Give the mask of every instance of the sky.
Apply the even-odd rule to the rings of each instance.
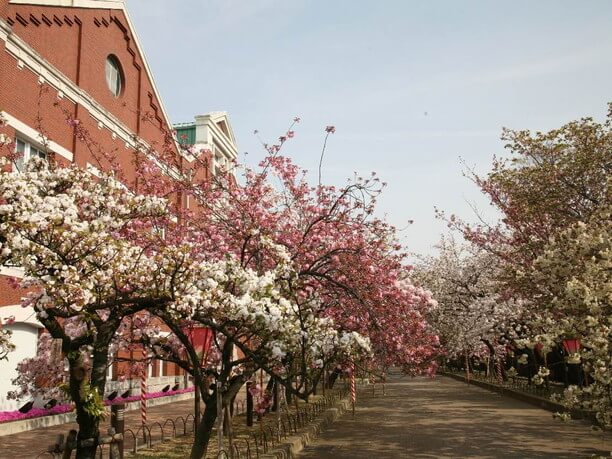
[[[441,234],[447,231],[445,223],[435,219],[434,206],[472,221],[476,219],[473,208],[493,222],[497,215],[477,189],[462,173],[467,166],[482,174],[489,170],[493,156],[507,156],[500,138],[501,128],[548,130],[585,115],[603,120],[612,97],[612,1],[514,0],[510,1],[314,0],[125,0],[171,122],[189,122],[196,115],[214,111],[228,111],[241,155],[239,160],[252,165],[262,159],[265,153],[253,132],[256,128],[264,140],[273,143],[286,129],[295,115],[302,118],[295,137],[282,151],[310,172],[311,182],[316,183],[325,125],[334,125],[338,131],[328,141],[322,172],[324,183],[341,185],[356,172],[365,176],[374,170],[388,185],[379,202],[379,214],[401,229],[401,238],[410,252],[430,255]]]

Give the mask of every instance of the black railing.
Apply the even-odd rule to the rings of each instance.
[[[258,459],[261,454],[266,454],[292,435],[296,434],[314,421],[331,406],[349,395],[347,386],[327,394],[314,402],[302,404],[296,411],[287,412],[280,415],[277,423],[265,425],[260,432],[251,432],[248,437],[239,437],[233,440],[231,451],[223,449],[218,452],[215,458],[248,459]],[[162,422],[156,421],[145,425],[141,425],[135,430],[128,428],[124,430],[122,440],[125,453],[136,454],[140,449],[152,447],[168,439],[193,434],[195,425],[193,413],[183,417],[169,418]],[[108,444],[99,444],[96,459],[102,459],[110,457],[110,447],[116,440],[112,439]],[[62,457],[62,453],[49,448],[39,454],[36,458],[45,459],[49,458],[58,459]],[[235,415],[246,414],[244,401],[234,402]]]

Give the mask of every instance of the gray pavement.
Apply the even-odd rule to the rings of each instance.
[[[373,397],[369,389],[361,389],[354,419],[349,412],[316,439],[314,444],[305,449],[300,458],[309,459],[464,458],[589,458],[596,454],[608,457],[612,444],[609,433],[605,442],[601,434],[593,432],[588,424],[582,421],[571,421],[567,423],[552,419],[552,413],[498,394],[445,377],[435,379],[402,377],[396,375],[391,377],[384,397],[378,393]]]

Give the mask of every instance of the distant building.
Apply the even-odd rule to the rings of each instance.
[[[201,149],[210,151],[211,155],[211,171],[214,175],[219,169],[228,170],[233,170],[233,164],[237,159],[237,147],[233,131],[226,112],[214,112],[203,115],[195,116],[195,121],[187,123],[175,124],[176,136],[179,143],[184,146],[189,146],[193,145],[198,152]]]

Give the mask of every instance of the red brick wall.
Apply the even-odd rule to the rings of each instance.
[[[139,54],[131,31],[127,29],[127,20],[121,11],[114,10],[52,7],[8,4],[8,0],[0,0],[0,17],[11,25],[13,33],[30,45],[47,61],[90,95],[101,107],[109,112],[135,134],[155,148],[163,144],[165,132],[172,130],[164,122],[159,102],[154,95],[152,83],[147,76],[143,59]],[[39,84],[39,76],[26,67],[20,68],[16,59],[5,50],[4,42],[0,40],[0,108],[36,130],[41,131],[50,139],[73,153],[75,163],[82,167],[89,163],[96,164],[87,146],[75,140],[73,127],[66,122],[66,113],[79,120],[99,147],[116,155],[128,180],[134,177],[131,165],[132,151],[125,147],[125,141],[118,136],[114,140],[108,128],[99,129],[97,122],[86,109],[63,97],[51,86]],[[124,86],[121,96],[115,98],[107,87],[105,72],[106,59],[109,54],[115,55],[122,65]],[[7,283],[7,278],[0,276],[0,306],[18,304],[25,291],[15,290]],[[113,369],[113,377],[127,373],[129,362],[117,362]],[[184,372],[174,364],[164,364],[165,376],[180,375]],[[0,131],[15,139],[15,129],[7,126]],[[129,357],[129,353],[121,351],[121,357]],[[58,154],[58,161],[65,162]]]
[[[0,276],[0,305],[16,305],[20,304],[20,299],[27,294],[27,290],[23,289],[17,289],[12,287],[9,283],[9,278],[5,276]],[[1,315],[0,313],[0,318],[6,318]]]
[[[139,54],[132,34],[128,27],[127,19],[120,10],[111,10],[76,8],[67,8],[8,4],[8,0],[0,0],[0,17],[11,24],[14,33],[34,48],[40,55],[93,97],[96,101],[120,120],[132,131],[149,143],[160,143],[164,141],[159,128],[166,128],[159,103],[154,94],[152,82],[147,77],[143,60]],[[115,97],[108,89],[105,76],[106,57],[111,54],[118,57],[124,73],[124,88],[121,96]],[[154,123],[140,121],[144,115],[150,115]],[[22,87],[19,92],[33,90],[28,87]]]
[[[172,130],[163,120],[159,102],[154,95],[153,86],[146,73],[143,60],[139,53],[123,12],[116,10],[52,7],[8,4],[8,0],[0,0],[0,17],[11,25],[13,33],[26,42],[51,64],[88,93],[102,107],[109,112],[135,134],[154,147],[163,145],[163,132]],[[74,130],[66,121],[65,112],[77,118],[99,147],[116,155],[128,180],[134,177],[131,165],[132,152],[120,137],[112,138],[112,132],[105,128],[100,129],[97,122],[86,109],[59,95],[55,89],[39,82],[39,76],[26,67],[19,68],[17,60],[5,49],[4,42],[0,40],[0,108],[36,130],[44,132],[50,139],[73,153],[75,163],[82,167],[89,163],[97,165],[85,144],[75,141]],[[124,87],[120,97],[114,97],[107,86],[105,73],[106,57],[111,54],[115,55],[120,61],[124,75]],[[0,305],[15,304],[22,294],[14,292],[0,276]],[[16,131],[9,126],[0,130],[14,139]]]

